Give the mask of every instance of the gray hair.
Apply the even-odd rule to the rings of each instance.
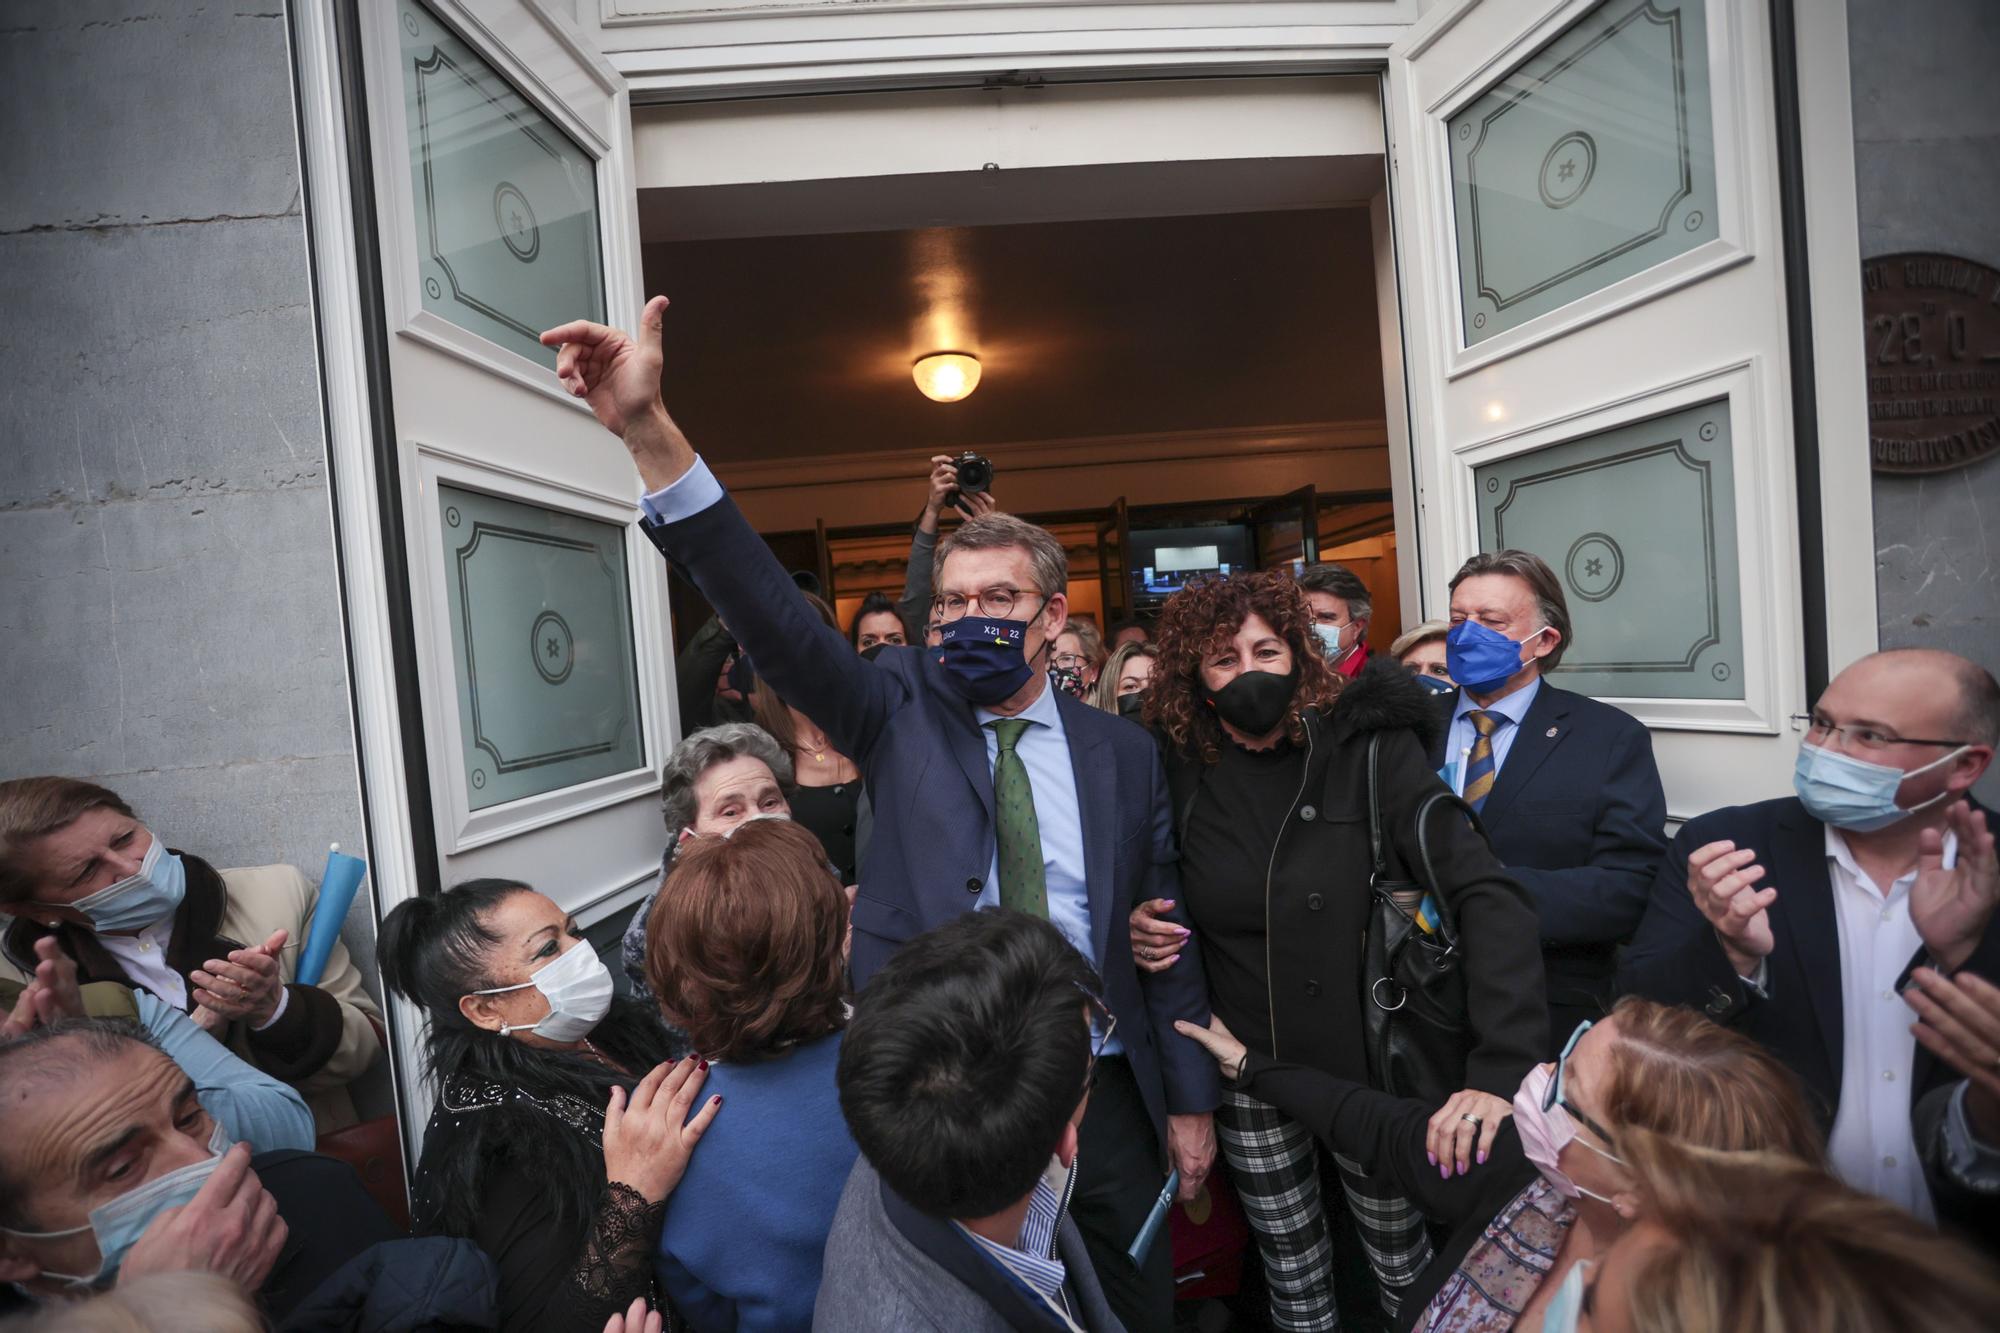
[[[966,520],[938,544],[933,558],[932,581],[934,590],[941,585],[943,568],[949,556],[958,551],[1018,548],[1028,553],[1032,577],[1044,599],[1067,591],[1068,575],[1067,557],[1061,543],[1046,529],[1006,513],[996,512]]]
[[[743,756],[764,762],[789,798],[794,784],[793,762],[770,733],[755,724],[736,722],[710,727],[686,736],[672,752],[662,770],[662,812],[670,845],[679,839],[682,830],[692,823],[699,809],[695,786],[707,769]]]
[[[1349,569],[1337,563],[1328,562],[1310,565],[1295,578],[1298,585],[1304,591],[1319,591],[1338,598],[1347,605],[1349,619],[1370,619],[1372,610],[1370,593],[1365,583]]]
[[[71,1079],[95,1065],[117,1057],[134,1046],[165,1055],[142,1026],[130,1019],[98,1017],[65,1017],[0,1044],[0,1084],[17,1096]],[[0,1226],[35,1230],[34,1220],[20,1213],[21,1184],[8,1173],[0,1174]],[[73,1042],[81,1044],[81,1051],[69,1048]]]

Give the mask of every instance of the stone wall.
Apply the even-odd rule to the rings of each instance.
[[[65,772],[118,789],[166,839],[223,865],[293,862],[317,879],[331,840],[360,852],[362,832],[331,526],[285,17],[275,2],[207,6],[115,0],[6,0],[0,17],[0,358],[6,386],[0,405],[0,776]],[[364,906],[351,915],[348,934],[372,979],[372,919]]]
[[[2000,97],[1993,92],[1994,71],[2000,68],[2000,6],[1989,0],[1934,0],[1916,7],[1902,0],[1848,0],[1861,247],[1864,258],[1905,251],[1938,251],[2000,268]],[[1873,488],[1879,631],[1882,645],[1948,648],[2000,671],[2000,458],[1990,457],[1964,468],[1927,476],[1875,475]],[[2000,804],[2000,770],[1977,789],[1989,806]]]

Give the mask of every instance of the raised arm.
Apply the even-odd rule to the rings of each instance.
[[[840,632],[824,624],[799,594],[790,577],[720,487],[667,412],[661,397],[661,326],[667,299],[657,296],[647,303],[637,337],[589,321],[575,321],[541,334],[543,344],[560,348],[556,374],[566,389],[589,404],[599,423],[622,439],[646,488],[644,532],[662,552],[692,579],[777,693],[821,727],[838,748],[864,766],[889,714],[908,699],[901,677],[860,660]]]

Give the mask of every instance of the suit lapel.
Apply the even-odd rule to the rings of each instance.
[[[1775,845],[1768,851],[1768,876],[1760,887],[1776,887],[1779,895],[1772,908],[1785,927],[1776,931],[1776,947],[1791,952],[1796,975],[1803,980],[1832,1074],[1833,1091],[1836,1096],[1841,1081],[1844,1031],[1839,930],[1826,856],[1824,827],[1791,801],[1778,814]]]
[[[1566,738],[1569,730],[1566,721],[1569,711],[1568,695],[1543,680],[1532,703],[1518,725],[1518,731],[1496,776],[1493,789],[1481,811],[1482,820],[1490,824],[1502,817],[1543,763]]]
[[[1056,699],[1058,715],[1062,718],[1080,808],[1092,936],[1093,960],[1099,967],[1103,966],[1111,916],[1112,872],[1117,806],[1117,768],[1094,709],[1058,692]]]
[[[990,828],[995,818],[992,773],[984,736],[979,726],[972,706],[939,679],[931,679],[931,673],[926,672],[926,681],[937,698],[942,728],[954,757],[980,801]]]

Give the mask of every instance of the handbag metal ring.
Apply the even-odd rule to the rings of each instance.
[[[1380,993],[1380,987],[1386,983],[1393,984],[1390,977],[1385,976],[1377,978],[1371,987],[1371,996],[1379,1008],[1386,1012],[1394,1012],[1401,1009],[1407,1003],[1407,991],[1400,992],[1394,1004],[1384,1003]]]

